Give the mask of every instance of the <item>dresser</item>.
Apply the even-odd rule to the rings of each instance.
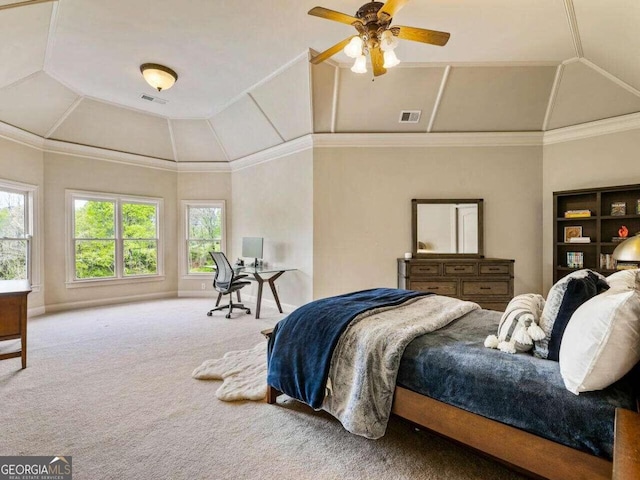
[[[469,258],[435,257],[427,258],[398,259],[398,288],[429,292],[475,302],[485,309],[504,311],[509,301],[514,297],[514,260],[489,258]]]
[[[27,295],[31,292],[31,288],[27,280],[12,280],[10,281],[0,281],[0,341],[19,339],[21,340],[21,350],[0,354],[0,360],[12,358],[21,357],[22,365],[22,369],[26,368],[27,356]]]

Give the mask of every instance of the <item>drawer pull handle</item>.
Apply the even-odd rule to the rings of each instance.
[[[489,270],[492,271],[496,271],[501,270],[497,267],[490,267]]]
[[[483,286],[479,288],[482,290],[491,290],[491,287]]]
[[[462,271],[466,270],[465,267],[455,267],[454,270],[457,271]]]

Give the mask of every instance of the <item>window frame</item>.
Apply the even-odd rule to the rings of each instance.
[[[25,239],[17,238],[13,240],[26,240],[27,244],[26,266],[27,280],[31,286],[32,292],[39,292],[41,287],[40,282],[40,260],[41,254],[39,232],[39,187],[35,185],[8,180],[4,179],[0,179],[0,190],[10,193],[24,195],[25,199],[24,211],[25,221]]]
[[[214,272],[209,273],[201,272],[189,273],[189,209],[193,207],[198,208],[208,207],[221,209],[221,237],[220,239],[221,251],[226,253],[226,238],[227,234],[226,221],[226,200],[181,200],[181,224],[182,222],[180,245],[181,243],[180,263],[181,279],[214,279]]]
[[[76,190],[66,190],[66,221],[67,225],[66,254],[66,288],[73,288],[86,287],[100,285],[112,285],[161,281],[165,280],[164,263],[164,231],[163,227],[164,211],[164,198],[155,197]],[[115,275],[111,277],[103,277],[82,279],[76,278],[76,259],[75,252],[76,240],[84,240],[75,236],[75,200],[99,201],[114,202],[114,210]],[[153,204],[156,208],[156,231],[157,251],[157,270],[155,274],[125,275],[124,242],[132,239],[125,239],[123,235],[123,226],[122,205],[127,203],[140,204]]]

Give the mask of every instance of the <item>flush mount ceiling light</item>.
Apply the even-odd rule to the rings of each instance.
[[[140,66],[140,70],[147,83],[159,91],[166,90],[172,87],[178,79],[178,76],[176,72],[168,67],[159,64],[151,63],[145,63]]]
[[[443,46],[449,41],[450,33],[405,26],[390,26],[393,16],[410,0],[387,0],[386,3],[372,1],[363,5],[353,16],[321,7],[314,7],[307,14],[351,25],[357,30],[358,34],[348,38],[310,59],[312,64],[318,64],[336,54],[344,48],[344,54],[356,60],[351,70],[356,73],[366,73],[366,55],[370,55],[374,76],[383,75],[389,69],[401,63],[394,51],[398,43],[398,38],[413,41],[439,46]]]

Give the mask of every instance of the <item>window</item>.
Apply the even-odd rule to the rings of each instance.
[[[158,277],[162,275],[161,264],[161,244],[159,234],[159,225],[162,203],[162,199],[96,194],[84,192],[68,192],[68,201],[72,219],[71,226],[71,237],[72,265],[68,266],[70,282],[126,279],[131,278]]]
[[[214,264],[208,252],[213,251],[225,251],[225,233],[224,229],[225,221],[224,201],[218,201],[198,202],[183,202],[185,215],[186,237],[186,266],[185,270],[187,275],[207,274],[212,275]]]
[[[38,187],[0,180],[0,280],[11,280],[26,279],[33,283],[31,268],[33,261],[31,253],[34,219],[33,207],[35,203],[34,198]]]

